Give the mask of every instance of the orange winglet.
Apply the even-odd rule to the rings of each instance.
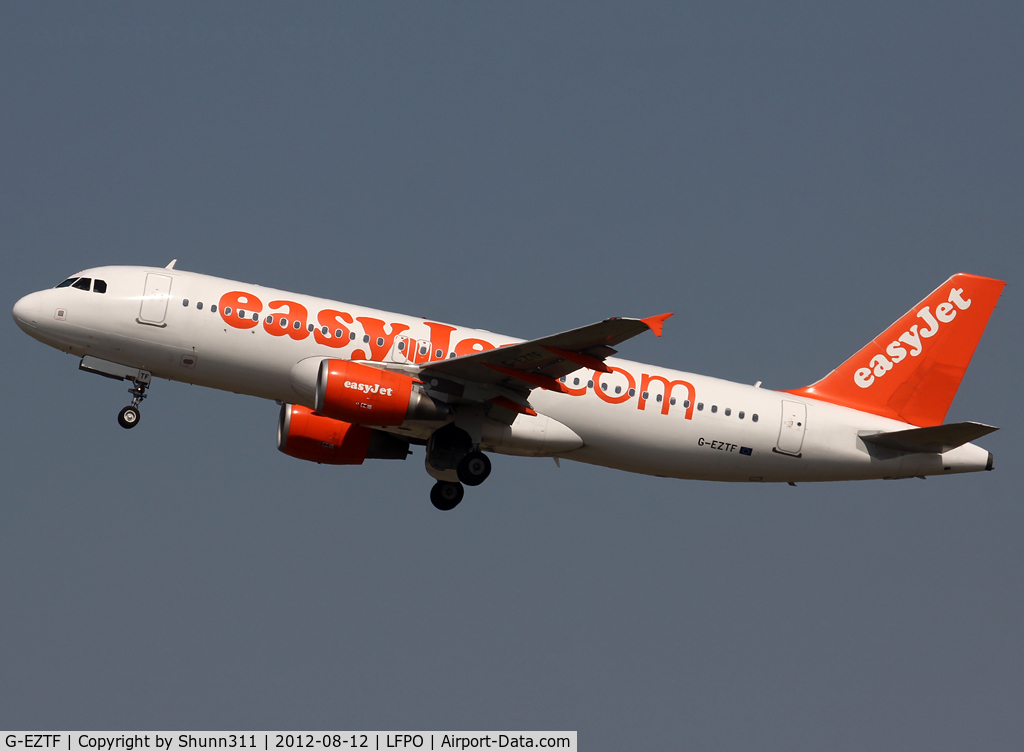
[[[674,313],[666,313],[659,315],[641,319],[641,321],[649,327],[656,336],[660,337],[662,334],[663,323],[670,317],[674,315]]]
[[[542,348],[559,357],[585,368],[607,373],[611,370],[600,359],[577,352],[542,346]]]
[[[497,396],[490,399],[489,401],[500,407],[522,414],[533,416],[537,416],[537,412],[530,408],[519,404],[503,396]]]
[[[484,363],[484,366],[503,374],[520,380],[538,387],[557,392],[567,393],[564,386],[556,379],[542,374],[532,373],[493,364]]]

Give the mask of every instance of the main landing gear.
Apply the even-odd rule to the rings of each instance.
[[[474,451],[469,453],[461,460],[457,466],[457,474],[460,481],[466,485],[471,486],[475,486],[479,485],[485,481],[491,472],[491,465],[490,461],[485,454],[479,451]]]
[[[450,511],[460,503],[464,496],[464,486],[478,486],[486,480],[491,471],[491,461],[473,443],[468,432],[450,423],[435,431],[428,441],[426,457],[426,471],[437,480],[430,493],[431,503],[440,511]]]
[[[464,488],[461,483],[441,480],[438,480],[432,488],[430,494],[430,500],[434,507],[441,511],[449,511],[455,508],[462,501],[464,494]]]
[[[125,407],[119,412],[117,420],[120,426],[126,429],[130,429],[137,425],[141,417],[139,405],[146,397],[146,389],[150,386],[149,373],[140,373],[138,378],[133,379],[133,387],[128,390],[133,397],[130,405]]]

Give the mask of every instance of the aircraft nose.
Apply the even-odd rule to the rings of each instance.
[[[14,306],[12,313],[14,320],[22,330],[35,329],[39,315],[40,307],[40,297],[39,293],[32,293],[19,299]]]

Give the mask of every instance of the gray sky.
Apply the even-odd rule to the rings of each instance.
[[[575,728],[585,749],[1008,749],[1024,747],[1024,649],[1021,389],[1024,10],[1019,3],[874,4],[244,4],[4,4],[0,9],[0,288],[5,306],[88,265],[177,263],[179,267],[533,338],[611,316],[677,312],[660,340],[647,335],[623,346],[622,356],[774,388],[794,388],[819,379],[955,271],[1010,281],[947,418],[1003,426],[980,442],[996,454],[996,472],[940,479],[789,486],[712,484],[641,477],[567,462],[495,457],[492,477],[449,515],[431,508],[421,452],[409,460],[335,469],[296,461],[275,451],[275,404],[158,381],[135,431],[116,426],[126,387],[76,371],[77,362],[24,336],[10,320],[1,329],[6,407],[0,535],[0,728]]]

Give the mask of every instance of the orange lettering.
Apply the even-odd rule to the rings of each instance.
[[[667,415],[670,408],[671,393],[674,386],[685,386],[687,390],[687,404],[684,419],[691,420],[694,407],[695,391],[692,384],[681,380],[669,381],[663,376],[645,374],[642,375],[640,389],[640,398],[638,402],[638,409],[644,410],[646,405],[644,395],[648,390],[650,383],[656,381],[661,382],[664,387],[664,393],[662,399],[662,414]]]
[[[588,388],[585,383],[582,387],[576,388],[572,388],[567,385],[567,381],[568,377],[562,377],[567,380],[563,382],[563,392],[570,395],[575,396],[581,396],[586,394]]]
[[[610,372],[615,372],[623,374],[626,378],[628,382],[628,388],[620,395],[612,396],[606,393],[602,387],[600,379],[601,373],[595,371],[593,376],[594,386],[594,390],[598,397],[607,403],[616,404],[620,404],[630,398],[629,390],[635,389],[635,381],[631,374],[623,369],[613,366],[608,366]]]
[[[494,345],[482,339],[467,338],[458,343],[454,350],[457,356],[467,355],[495,349]]]
[[[342,348],[350,342],[350,331],[346,324],[352,324],[353,320],[350,314],[332,309],[326,309],[319,312],[317,319],[320,328],[314,329],[314,338],[317,343],[334,348]],[[328,329],[327,335],[322,332],[323,326]],[[335,336],[340,329],[341,335]]]
[[[258,325],[259,314],[263,309],[263,305],[260,299],[250,293],[238,291],[234,291],[223,294],[219,302],[219,312],[225,323],[232,327],[240,329],[250,329]],[[244,317],[239,313],[244,311]],[[230,313],[226,313],[229,309]]]
[[[431,346],[431,351],[424,357],[417,356],[417,362],[433,360],[441,360],[448,357],[449,351],[451,334],[455,331],[455,327],[443,324],[430,322],[425,322],[431,332],[430,338]],[[442,352],[438,356],[438,350]]]
[[[293,301],[278,300],[269,302],[268,307],[272,310],[284,308],[284,316],[279,316],[273,319],[273,324],[270,320],[264,321],[264,329],[273,336],[289,336],[295,340],[301,340],[308,337],[307,322],[308,313],[305,307]]]
[[[366,317],[358,317],[357,320],[363,325],[364,333],[369,336],[369,346],[371,351],[370,360],[375,361],[383,361],[390,352],[396,336],[402,332],[409,329],[407,325],[396,323],[390,324],[391,330],[390,334],[385,333],[385,325],[382,320]],[[356,359],[354,352],[352,358]]]

